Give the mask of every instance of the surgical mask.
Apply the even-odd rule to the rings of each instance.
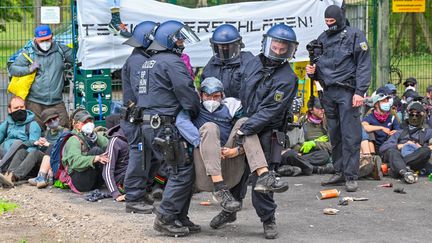
[[[390,111],[391,107],[391,103],[389,102],[385,102],[387,103],[381,103],[380,105],[380,109],[385,112],[386,112]]]
[[[17,110],[11,113],[10,114],[11,118],[16,122],[24,122],[26,120],[27,116],[27,111],[25,110],[19,109],[21,110]]]
[[[46,41],[38,43],[39,48],[43,51],[45,52],[49,50],[51,47],[52,43],[49,41]]]
[[[207,101],[203,101],[203,105],[205,109],[209,111],[211,113],[212,113],[219,107],[221,103],[219,101],[209,100],[205,100]]]
[[[54,130],[58,128],[59,126],[59,119],[54,119],[56,120],[53,120],[47,124],[47,128],[48,127],[52,130]]]
[[[83,133],[88,135],[92,133],[95,127],[95,124],[93,122],[89,122],[85,124],[84,124],[81,129],[81,130]]]

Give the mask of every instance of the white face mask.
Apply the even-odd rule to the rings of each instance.
[[[89,122],[85,124],[84,124],[81,129],[81,130],[83,133],[88,135],[92,133],[95,127],[95,124],[93,122]]]
[[[38,43],[39,48],[44,51],[48,51],[51,47],[52,43],[49,41],[45,41]]]
[[[219,101],[209,100],[205,100],[207,101],[203,101],[203,105],[205,109],[212,113],[219,107],[221,103]]]

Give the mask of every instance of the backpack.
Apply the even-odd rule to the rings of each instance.
[[[69,174],[68,173],[68,166],[64,167],[63,163],[62,162],[62,154],[64,146],[69,138],[73,136],[75,136],[81,143],[82,145],[83,141],[78,136],[69,131],[62,133],[62,135],[58,138],[56,142],[53,146],[50,155],[50,162],[53,173],[55,179],[57,179],[61,182],[68,185],[70,189],[74,192],[78,194],[82,193],[76,189]]]

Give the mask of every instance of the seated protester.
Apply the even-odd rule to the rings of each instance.
[[[418,178],[414,171],[423,169],[424,167],[428,165],[431,154],[432,129],[423,127],[426,116],[424,107],[418,102],[413,102],[407,107],[408,115],[408,125],[391,136],[380,148],[380,153],[384,155],[384,160],[390,164],[390,168],[389,173],[392,177],[397,178],[402,177],[405,182],[409,184],[415,183]]]
[[[211,182],[213,183],[214,189],[213,194],[225,211],[234,212],[241,210],[241,202],[235,200],[229,189],[239,183],[245,168],[244,157],[238,157],[242,154],[246,154],[248,164],[252,173],[257,173],[258,177],[256,187],[261,187],[267,191],[282,192],[288,190],[288,183],[280,181],[266,182],[270,179],[267,162],[259,140],[258,135],[244,136],[244,141],[236,141],[236,134],[241,125],[248,119],[242,118],[236,121],[241,113],[241,102],[233,98],[224,98],[222,82],[216,78],[212,77],[208,77],[201,84],[201,90],[200,94],[202,103],[199,115],[195,120],[191,121],[186,112],[181,112],[177,118],[176,125],[184,138],[195,147],[194,154],[194,163],[197,176],[196,183],[197,190],[212,190]],[[205,174],[210,177],[211,183],[207,177],[201,178]]]
[[[35,117],[33,113],[26,109],[24,100],[14,95],[10,100],[8,106],[8,115],[5,121],[0,126],[0,143],[2,143],[0,150],[0,154],[2,158],[0,165],[1,172],[5,172],[4,174],[0,174],[0,184],[11,187],[14,186],[14,182],[25,178],[38,162],[39,164],[44,154],[38,150],[39,140],[41,133],[41,129],[34,119]]]
[[[401,99],[397,94],[397,89],[395,85],[391,83],[387,83],[384,87],[386,87],[389,91],[390,89],[390,95],[393,102],[392,107],[392,111],[397,113],[399,111],[397,110],[400,105]],[[400,120],[399,121],[400,123]]]
[[[129,160],[129,154],[128,143],[123,131],[119,124],[107,130],[107,135],[109,139],[108,145],[106,151],[108,156],[109,162],[103,166],[103,178],[107,187],[110,191],[111,195],[116,201],[120,202],[125,200],[125,195],[121,192],[123,187],[125,175],[127,167]]]
[[[427,119],[427,126],[428,124],[429,128],[432,128],[432,85],[429,85],[426,90],[426,97],[424,97],[422,102],[424,105],[426,112],[427,116],[426,121]]]
[[[406,109],[411,102],[414,101],[419,101],[423,98],[417,92],[411,89],[407,89],[409,90],[405,91],[402,97],[401,103],[400,112],[398,112],[399,120],[403,122],[401,122],[401,127],[405,126],[406,125],[406,121],[408,118],[407,114]]]
[[[93,117],[85,110],[78,110],[73,116],[72,124],[73,126],[72,135],[65,143],[62,154],[62,163],[72,180],[72,182],[76,189],[81,192],[91,191],[97,188],[103,183],[102,172],[102,166],[110,161],[105,152],[108,142],[108,138],[94,132],[95,127]]]
[[[405,92],[406,91],[410,90],[417,91],[417,81],[414,77],[410,77],[408,78],[407,78],[405,82],[403,84],[405,88]]]
[[[44,136],[39,139],[39,148],[44,154],[40,168],[37,177],[29,179],[28,181],[30,185],[37,186],[37,188],[44,188],[48,186],[53,184],[53,174],[50,163],[50,153],[53,145],[55,144],[62,133],[69,130],[59,125],[60,119],[57,109],[53,108],[49,108],[44,110],[41,114],[41,121],[43,122],[47,129],[44,133]]]
[[[376,93],[372,98],[373,104],[373,108],[369,114],[364,117],[362,123],[363,129],[367,134],[365,137],[366,139],[362,141],[362,153],[368,155],[375,154],[375,151],[379,151],[380,146],[386,141],[389,136],[390,136],[397,132],[395,131],[400,129],[399,124],[395,116],[391,114],[391,106],[392,106],[389,95],[382,93]],[[367,145],[369,141],[373,141],[374,143],[371,147]]]
[[[282,157],[282,164],[277,171],[281,176],[296,176],[302,173],[305,175],[311,175],[312,173],[323,174],[330,174],[335,172],[330,157],[331,145],[329,141],[327,129],[325,122],[324,111],[318,98],[312,97],[308,103],[308,110],[307,115],[301,118],[302,130],[304,135],[302,140],[295,146],[293,148],[283,152]]]

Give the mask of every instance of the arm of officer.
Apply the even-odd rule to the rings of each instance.
[[[259,106],[256,113],[249,117],[241,127],[240,131],[244,133],[244,135],[249,135],[256,134],[262,131],[268,124],[270,122],[278,116],[285,111],[286,107],[290,107],[293,99],[297,91],[297,78],[293,78],[292,81],[282,80],[274,84],[269,93],[263,100]]]
[[[356,64],[356,87],[355,94],[363,97],[367,91],[369,87],[371,78],[371,60],[369,47],[366,39],[363,33],[358,32],[354,35],[356,35],[354,46],[354,57]]]
[[[21,53],[11,65],[9,69],[9,72],[11,76],[23,76],[27,75],[31,73],[29,67],[30,63],[31,64],[25,57],[25,56]],[[26,54],[28,54],[27,51]]]
[[[123,66],[121,76],[122,80],[123,98],[123,105],[126,106],[127,106],[129,100],[135,103],[136,105],[137,101],[136,98],[134,95],[134,94],[130,81],[129,69],[127,64],[128,64],[127,60],[126,62]]]
[[[199,131],[192,122],[190,116],[186,111],[183,110],[177,115],[176,120],[176,126],[180,133],[184,139],[195,147],[198,147],[200,143],[200,136]]]
[[[397,148],[398,143],[400,135],[401,135],[401,130],[400,130],[396,132],[396,133],[389,137],[389,139],[382,144],[380,148],[380,153],[383,154],[389,149],[393,148]]]
[[[198,116],[200,107],[200,102],[198,94],[195,89],[193,82],[185,64],[184,64],[180,58],[178,58],[168,65],[170,67],[166,71],[172,83],[174,91],[176,97],[183,109],[187,111],[190,115],[192,119],[196,118]]]

